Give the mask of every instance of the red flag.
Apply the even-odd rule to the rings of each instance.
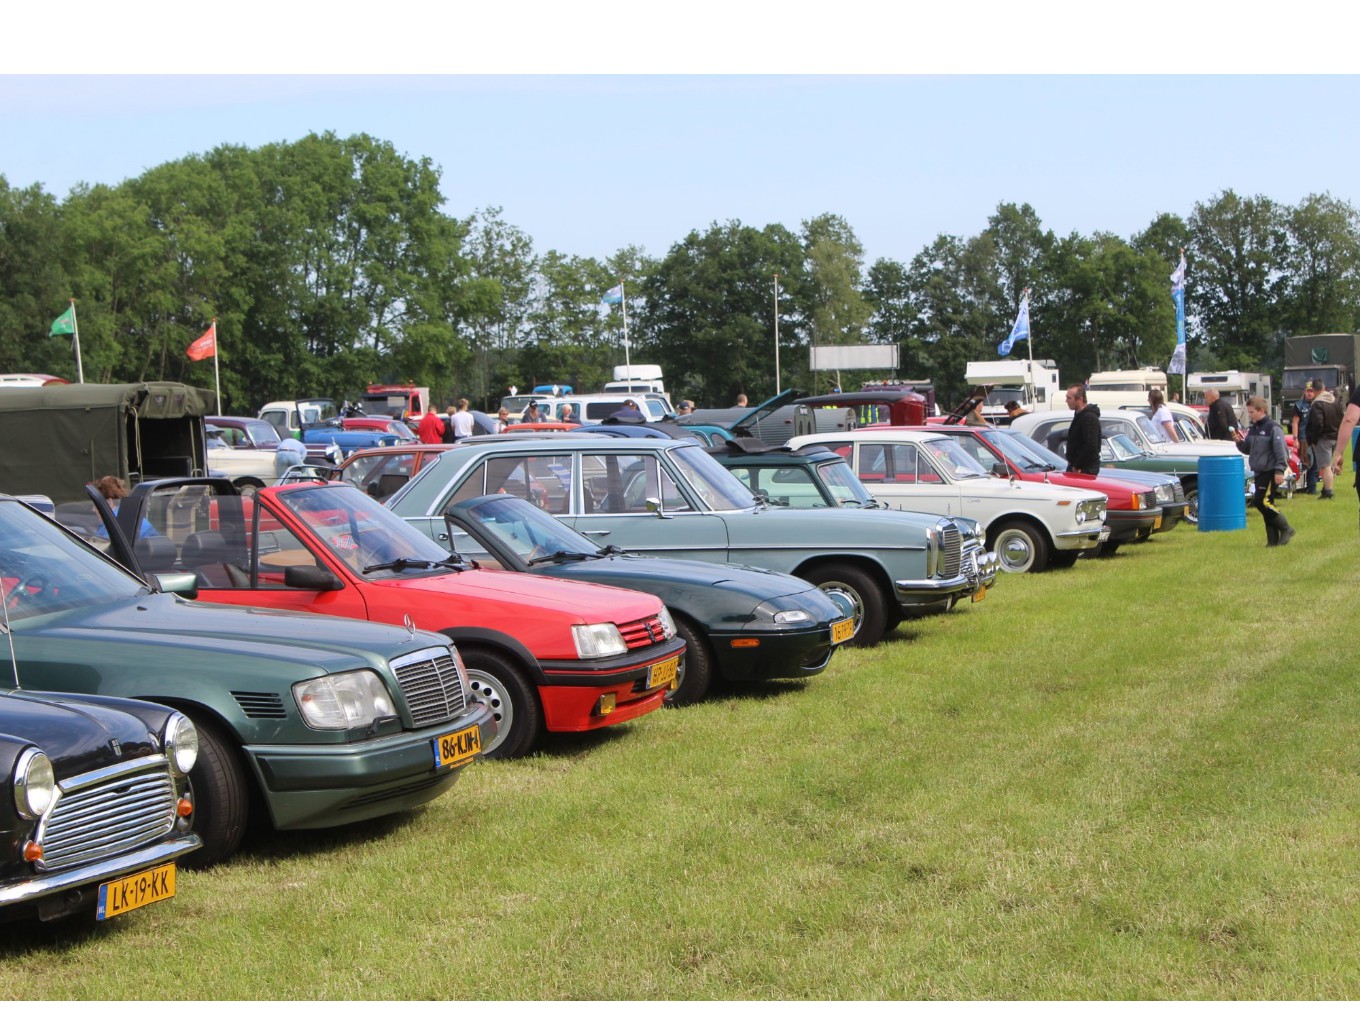
[[[186,355],[190,360],[197,361],[216,356],[217,352],[216,341],[216,325],[215,320],[207,331],[186,348]]]

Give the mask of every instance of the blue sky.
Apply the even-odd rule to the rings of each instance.
[[[630,243],[658,256],[690,230],[733,219],[758,227],[777,222],[790,227],[826,211],[846,217],[869,256],[908,260],[939,234],[976,234],[1000,202],[1028,202],[1056,233],[1108,231],[1128,237],[1164,211],[1183,215],[1226,188],[1291,204],[1316,191],[1354,202],[1360,151],[1360,77],[1130,74],[990,75],[935,72],[949,61],[903,61],[933,73],[440,75],[275,74],[279,57],[267,55],[237,62],[243,73],[212,75],[0,75],[0,171],[14,187],[39,182],[61,198],[78,182],[117,183],[160,163],[228,143],[255,146],[323,131],[370,134],[441,167],[447,213],[460,216],[491,206],[534,239],[536,250],[604,257]],[[588,37],[597,53],[606,43],[598,28]],[[893,65],[882,58],[864,63],[870,70]],[[220,59],[200,61],[212,70],[232,63]],[[1256,63],[1234,58],[1211,67]]]

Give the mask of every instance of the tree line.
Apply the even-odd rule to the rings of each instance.
[[[858,384],[873,371],[838,380],[809,370],[808,344],[896,344],[903,378],[931,378],[945,397],[961,395],[966,361],[994,359],[1028,287],[1034,356],[1056,360],[1065,383],[1097,371],[1168,363],[1176,340],[1169,276],[1184,248],[1188,266],[1189,369],[1278,371],[1285,335],[1356,331],[1360,322],[1360,220],[1350,203],[1321,193],[1291,206],[1225,191],[1195,205],[1187,217],[1164,212],[1129,240],[1108,233],[1055,235],[1028,204],[1001,204],[974,237],[941,235],[906,263],[883,257],[869,264],[850,224],[835,214],[757,228],[733,220],[693,229],[658,258],[632,246],[603,257],[536,251],[531,237],[492,208],[450,217],[437,168],[366,135],[341,138],[329,133],[256,148],[226,146],[159,166],[116,186],[81,184],[60,201],[37,184],[15,188],[0,174],[0,369],[76,376],[70,337],[48,335],[51,322],[76,298],[84,376],[89,383],[165,379],[212,386],[212,365],[187,359],[186,345],[217,319],[223,407],[247,414],[268,400],[307,395],[354,396],[370,382],[414,381],[442,401],[463,395],[487,407],[509,388],[557,381],[596,391],[624,359],[624,311],[631,361],[662,364],[672,393],[709,405],[728,405],[739,391],[763,398],[779,385],[811,389]],[[603,293],[624,282],[625,307],[600,303]],[[775,377],[776,295],[780,370]]]

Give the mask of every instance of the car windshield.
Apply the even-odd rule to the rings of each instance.
[[[876,503],[875,499],[851,468],[848,463],[841,459],[817,464],[817,472],[828,490],[841,506],[870,506]]]
[[[946,474],[955,479],[964,479],[990,476],[988,470],[956,440],[948,437],[938,437],[925,442],[924,446],[944,468]]]
[[[1159,433],[1147,416],[1142,414],[1136,414],[1133,422],[1149,443],[1162,443],[1168,441],[1164,432]]]
[[[280,440],[277,431],[266,421],[255,421],[244,424],[244,431],[248,437],[251,445],[262,447],[276,447]]]
[[[1054,454],[1029,436],[1010,429],[991,429],[983,433],[986,439],[1022,471],[1052,471],[1061,470],[1065,465],[1057,464]]]
[[[412,571],[433,570],[450,557],[450,551],[351,485],[337,483],[291,489],[278,494],[281,501],[296,517],[298,521],[329,547],[353,570],[371,579],[407,575]]]
[[[77,608],[96,606],[147,594],[148,590],[142,583],[94,551],[86,542],[72,535],[41,514],[16,501],[0,501],[0,576],[7,617],[17,632],[22,631],[21,621]]]
[[[699,446],[687,444],[673,448],[671,454],[675,467],[695,494],[712,510],[733,510],[748,509],[757,505],[753,493],[728,471],[720,465]]]
[[[452,509],[463,523],[470,521],[489,534],[476,536],[496,541],[498,548],[489,551],[515,558],[522,566],[537,560],[593,558],[601,555],[601,549],[596,543],[578,533],[549,514],[518,497],[488,499],[473,507],[467,502],[455,505]],[[476,551],[472,548],[462,548],[462,543],[457,543],[458,551],[471,555]]]
[[[1103,447],[1107,448],[1112,452],[1114,459],[1121,461],[1145,457],[1143,450],[1127,436],[1119,432],[1110,432],[1103,437]]]

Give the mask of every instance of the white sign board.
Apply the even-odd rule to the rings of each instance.
[[[810,345],[810,368],[814,371],[856,370],[863,369],[899,369],[899,347],[895,344],[871,344],[867,345]]]

